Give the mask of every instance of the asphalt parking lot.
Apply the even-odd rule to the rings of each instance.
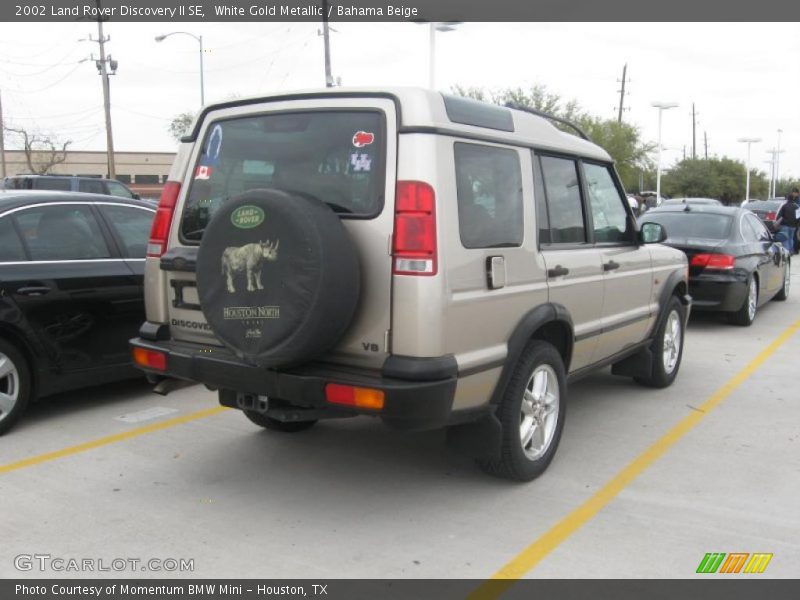
[[[545,475],[526,485],[486,477],[470,461],[445,449],[443,432],[393,433],[371,418],[326,422],[305,433],[283,434],[262,431],[236,411],[217,408],[216,395],[196,385],[162,398],[137,381],[50,398],[35,405],[17,428],[0,440],[0,577],[60,577],[65,572],[17,571],[14,558],[23,553],[82,559],[194,559],[193,572],[127,572],[140,577],[488,578],[501,573],[544,578],[692,578],[705,552],[770,552],[774,556],[761,577],[796,577],[800,560],[800,368],[800,288],[785,302],[773,302],[762,308],[752,328],[732,327],[714,315],[696,315],[691,319],[680,376],[671,388],[651,391],[604,371],[571,386],[566,427],[557,456]],[[793,278],[800,285],[800,261],[794,261]],[[85,576],[121,576],[112,570]]]

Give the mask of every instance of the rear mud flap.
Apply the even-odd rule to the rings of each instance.
[[[461,454],[475,459],[499,459],[502,440],[502,426],[496,415],[492,412],[475,421],[463,424],[448,427],[446,439],[448,447]]]
[[[631,377],[637,376],[646,377],[652,373],[653,365],[653,355],[652,351],[649,347],[643,349],[639,352],[612,365],[611,371],[613,375]]]

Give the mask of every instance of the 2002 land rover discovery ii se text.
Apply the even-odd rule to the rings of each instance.
[[[362,415],[378,415],[390,426],[408,429],[448,428],[448,442],[473,455],[487,472],[517,480],[531,480],[543,472],[555,454],[564,424],[568,382],[603,366],[653,388],[671,385],[679,369],[690,302],[685,254],[658,244],[666,235],[660,224],[637,225],[609,155],[584,137],[562,131],[531,109],[502,107],[419,89],[365,90],[338,89],[232,101],[205,107],[180,146],[153,225],[146,264],[146,321],[132,343],[134,360],[164,390],[181,382],[199,382],[218,392],[221,404],[242,410],[251,421],[267,429],[297,433],[321,419]]]

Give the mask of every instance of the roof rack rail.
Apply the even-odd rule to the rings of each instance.
[[[513,102],[508,102],[504,105],[508,108],[522,111],[559,123],[566,125],[576,131],[580,137],[587,141],[592,142],[591,138],[577,125],[566,119],[552,115],[548,113]]]

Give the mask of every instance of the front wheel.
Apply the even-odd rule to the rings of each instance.
[[[780,301],[784,301],[788,299],[790,288],[791,266],[790,262],[786,262],[785,267],[783,283],[782,287],[774,299]]]
[[[0,434],[4,433],[13,427],[25,410],[30,399],[31,393],[31,385],[28,365],[26,360],[16,347],[4,340],[0,340]]]
[[[653,357],[651,372],[646,376],[638,376],[634,378],[637,383],[650,387],[659,388],[667,387],[672,384],[677,375],[681,363],[684,338],[685,309],[677,297],[672,296],[666,307],[666,316],[657,331],[654,341],[650,347]]]
[[[544,341],[534,340],[524,349],[497,409],[497,416],[503,426],[500,459],[481,459],[478,464],[489,474],[518,481],[530,481],[544,473],[555,453],[562,433],[566,408],[566,381],[564,364],[560,354],[554,346]]]

